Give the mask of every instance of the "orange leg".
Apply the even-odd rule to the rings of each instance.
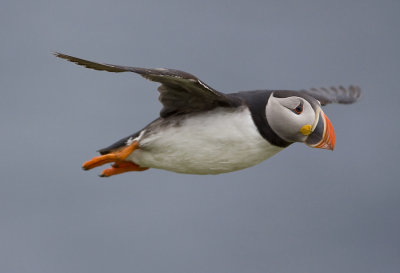
[[[82,167],[85,170],[89,170],[96,167],[103,165],[107,163],[115,162],[119,162],[124,160],[135,150],[139,147],[138,141],[134,141],[133,143],[129,145],[118,151],[114,152],[108,154],[95,157],[88,161],[83,164]]]
[[[100,175],[100,177],[108,177],[114,175],[120,174],[125,172],[134,171],[143,171],[149,169],[146,167],[141,167],[138,165],[132,162],[124,161],[116,163],[111,166],[113,167],[104,170]]]

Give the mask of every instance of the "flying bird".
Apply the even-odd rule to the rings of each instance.
[[[253,166],[267,159],[295,142],[301,142],[311,147],[333,150],[335,145],[335,135],[333,126],[321,107],[330,103],[352,104],[360,98],[361,90],[357,86],[325,88],[295,91],[285,90],[258,90],[224,94],[214,89],[193,75],[179,70],[160,68],[151,69],[116,65],[94,62],[59,53],[53,53],[58,57],[91,69],[113,72],[134,72],[149,80],[161,83],[158,89],[159,99],[163,106],[158,118],[137,132],[120,140],[109,146],[98,151],[100,155],[84,163],[82,169],[87,170],[112,162],[111,167],[104,170],[99,176],[106,177],[131,171],[143,171],[149,168],[156,168],[185,174],[217,174],[235,171]]]

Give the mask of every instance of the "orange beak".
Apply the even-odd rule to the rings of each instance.
[[[335,136],[334,129],[330,121],[326,115],[321,111],[318,123],[314,130],[310,135],[306,141],[306,144],[311,147],[324,149],[328,149],[333,151],[335,144]]]

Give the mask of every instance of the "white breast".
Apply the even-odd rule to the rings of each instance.
[[[272,145],[260,135],[247,108],[243,108],[230,112],[220,108],[209,112],[187,116],[177,124],[171,124],[152,128],[150,133],[145,131],[139,139],[140,149],[135,151],[127,158],[143,167],[158,168],[181,173],[202,174],[215,174],[234,171],[255,165],[284,149]]]

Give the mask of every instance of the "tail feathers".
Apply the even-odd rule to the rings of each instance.
[[[123,138],[111,145],[105,148],[100,149],[96,152],[98,152],[102,155],[105,155],[117,150],[121,149],[121,148],[126,146],[129,139],[133,139],[139,136],[139,135],[141,131],[140,131],[128,136]]]

